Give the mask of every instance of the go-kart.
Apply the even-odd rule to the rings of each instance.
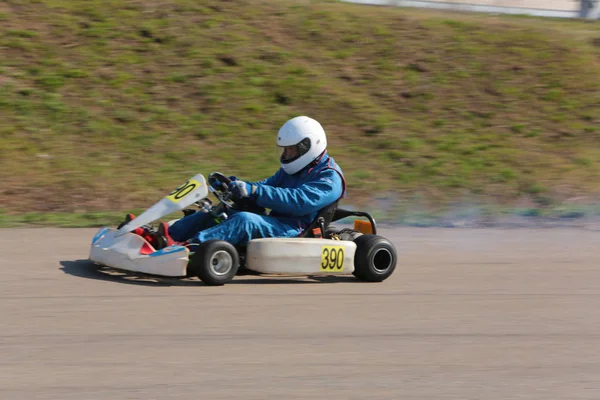
[[[378,235],[375,221],[369,213],[339,208],[337,202],[321,210],[311,225],[298,237],[278,237],[253,239],[243,245],[236,246],[221,240],[213,240],[192,244],[166,244],[155,248],[147,238],[137,233],[141,227],[149,227],[151,223],[180,210],[185,216],[195,212],[208,213],[218,224],[228,219],[227,211],[232,209],[266,213],[267,211],[240,199],[235,199],[227,187],[231,179],[216,171],[208,176],[208,183],[202,174],[195,175],[138,216],[122,223],[117,228],[103,227],[94,235],[91,245],[89,259],[98,264],[116,269],[168,277],[197,277],[207,285],[224,285],[243,272],[256,274],[315,275],[353,275],[360,280],[370,282],[380,282],[390,277],[395,270],[397,259],[396,249],[390,241]],[[336,229],[331,223],[349,217],[365,217],[368,221],[355,219],[353,228]],[[219,200],[216,205],[207,197],[211,192]],[[169,226],[178,219],[167,221]]]

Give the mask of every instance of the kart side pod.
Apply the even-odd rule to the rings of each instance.
[[[261,238],[251,240],[248,244],[246,255],[247,268],[260,273],[269,274],[344,275],[351,275],[354,271],[354,257],[357,246],[353,241],[335,241],[327,239],[313,238]]]

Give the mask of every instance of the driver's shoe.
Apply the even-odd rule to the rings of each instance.
[[[132,230],[131,232],[138,235],[142,237],[150,243],[153,244],[157,242],[154,239],[155,234],[149,226],[145,225]],[[118,225],[117,230],[124,226],[128,223],[135,219],[135,215],[130,213],[126,215],[125,220]]]
[[[168,231],[169,226],[167,222],[163,222],[159,224],[156,237],[157,241],[157,245],[156,249],[158,250],[172,245],[178,244],[180,243],[172,239]]]
[[[135,215],[130,213],[126,215],[125,220],[118,225],[117,229],[119,229],[125,225],[130,222],[134,219],[135,219]]]

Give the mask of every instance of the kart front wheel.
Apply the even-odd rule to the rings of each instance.
[[[225,284],[232,280],[236,275],[240,265],[239,255],[235,247],[230,243],[220,240],[211,240],[199,244],[190,260],[189,266],[192,273],[196,275],[205,284],[211,286],[220,286]]]

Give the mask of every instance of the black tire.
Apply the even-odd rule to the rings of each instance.
[[[235,247],[230,243],[220,240],[212,240],[202,243],[197,246],[187,269],[191,269],[191,273],[196,275],[204,284],[211,286],[221,286],[232,280],[237,274],[240,264],[239,255]]]
[[[359,279],[368,282],[381,282],[390,277],[395,269],[397,261],[397,253],[395,248],[391,242],[385,238],[378,235],[370,234],[365,234],[358,237],[354,240],[357,246],[354,259],[355,270],[352,274]]]

